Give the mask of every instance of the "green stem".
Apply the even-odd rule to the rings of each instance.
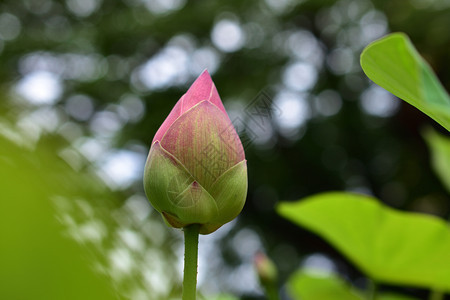
[[[444,293],[443,293],[440,291],[436,290],[432,290],[430,293],[429,298],[429,300],[443,300],[444,298]]]
[[[266,287],[266,293],[268,300],[279,300],[279,297],[278,290],[276,286],[277,285],[269,285],[267,286]]]
[[[182,295],[182,300],[196,300],[197,269],[198,251],[198,243],[199,231],[200,225],[196,224],[188,226],[184,228],[185,245],[184,270],[184,273]]]
[[[378,285],[374,280],[370,280],[368,291],[368,294],[367,299],[370,300],[375,300],[377,295],[378,289]]]

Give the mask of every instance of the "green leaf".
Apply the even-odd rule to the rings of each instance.
[[[427,129],[423,134],[426,141],[431,152],[431,162],[432,166],[442,182],[450,193],[450,137],[442,135],[438,133],[431,129]]]
[[[370,79],[396,96],[404,100],[417,108],[432,118],[437,122],[450,131],[450,97],[440,83],[430,67],[422,58],[418,53],[406,35],[402,33],[394,33],[369,44],[362,53],[360,62],[363,70]]]
[[[450,291],[450,231],[447,223],[435,217],[422,214],[402,212],[386,207],[373,198],[361,195],[341,192],[332,192],[317,195],[292,203],[283,202],[277,208],[280,215],[297,224],[305,227],[316,233],[328,241],[371,278],[378,282],[419,286],[446,291]]]
[[[126,199],[125,193],[112,191],[92,169],[92,165],[60,136],[51,134],[42,135],[37,143],[30,142],[28,136],[14,127],[15,123],[0,116],[0,299],[66,300],[137,299],[143,295],[149,300],[169,300],[181,294],[179,281],[175,275],[178,270],[172,250],[158,216],[150,214],[143,220],[137,216],[139,210],[144,210],[142,216],[146,216],[147,201],[141,197]],[[148,280],[147,274],[158,274],[158,281]],[[132,245],[126,242],[126,235],[137,242]],[[148,263],[148,252],[152,255],[152,263]],[[161,290],[161,281],[166,286]]]
[[[287,290],[290,297],[296,300],[363,300],[367,299],[366,292],[361,291],[352,286],[342,278],[336,274],[330,273],[318,273],[317,271],[305,270],[299,270],[292,275],[288,280],[287,285]],[[381,294],[376,296],[376,300],[414,300],[416,299],[403,295],[388,293],[390,294]]]
[[[336,275],[332,274],[318,274],[302,270],[300,270],[293,274],[288,281],[288,293],[293,299],[316,300],[362,300],[364,299],[360,293],[354,289],[347,283]]]
[[[76,211],[68,199],[79,199],[108,199],[110,203],[117,203],[117,196],[108,191],[99,179],[87,173],[77,173],[57,155],[55,144],[60,142],[48,137],[32,150],[16,145],[0,133],[0,282],[0,299],[65,299],[70,300],[87,299],[126,299],[117,295],[114,285],[109,277],[101,275],[93,271],[94,264],[101,265],[87,253],[96,253],[96,247],[88,247],[89,251],[85,251],[70,238],[63,224],[62,218],[70,218],[73,223],[73,229],[78,228]],[[108,228],[105,220],[99,220],[95,223],[93,219],[83,215],[84,224],[98,224],[104,228]],[[65,207],[72,207],[70,211],[56,209],[55,203],[66,203]],[[13,137],[17,141],[21,140],[20,135],[11,130],[9,137]]]

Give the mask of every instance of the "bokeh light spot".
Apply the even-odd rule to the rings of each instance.
[[[9,13],[2,13],[0,16],[0,39],[7,40],[12,40],[16,38],[17,38],[21,31],[21,22],[16,16]]]
[[[280,92],[274,100],[274,104],[282,111],[279,115],[274,118],[279,128],[281,133],[286,136],[291,136],[296,133],[298,128],[306,123],[306,121],[310,118],[310,114],[311,114],[309,105],[306,100],[304,95],[292,92]]]
[[[224,52],[234,52],[242,48],[245,42],[245,34],[241,27],[239,23],[233,20],[227,19],[223,19],[216,23],[213,28],[211,33],[211,37],[212,41],[216,47],[220,50]]]
[[[320,115],[328,117],[337,114],[340,110],[342,106],[342,100],[338,92],[331,90],[326,90],[317,95],[314,101],[314,107],[317,113]]]
[[[145,113],[145,105],[143,101],[139,97],[129,94],[122,96],[120,103],[120,108],[122,108],[118,112],[121,117],[126,121],[134,123],[140,121],[143,117]]]
[[[283,82],[291,89],[295,91],[304,91],[313,87],[317,80],[317,71],[314,66],[308,63],[302,62],[298,62],[288,65],[284,72],[283,77]]]
[[[147,9],[151,12],[157,14],[165,14],[182,8],[187,0],[143,0]]]
[[[168,46],[149,60],[142,66],[137,71],[138,80],[143,84],[142,88],[151,90],[156,89],[163,89],[173,85],[184,83],[188,79],[187,66],[189,62],[188,53],[183,48],[176,46]],[[139,84],[134,83],[136,87],[139,88]]]
[[[308,271],[308,273],[312,273],[316,275],[321,275],[325,276],[336,272],[337,270],[335,263],[329,258],[328,257],[324,255],[319,253],[315,253],[308,256],[304,259],[302,263],[302,267]]]
[[[60,96],[62,92],[62,85],[60,79],[54,74],[49,72],[43,71],[37,71],[28,74],[20,80],[16,86],[16,90],[18,93],[20,95],[30,102],[34,104],[52,104],[56,102]]]
[[[68,7],[71,12],[75,15],[79,17],[86,17],[90,15],[96,11],[100,6],[101,4],[101,0],[66,0],[67,7]]]
[[[127,150],[120,150],[105,155],[100,164],[101,172],[102,176],[112,188],[123,188],[127,187],[137,179],[143,172],[146,157],[139,153]]]
[[[96,113],[92,118],[90,125],[91,130],[99,137],[111,137],[119,131],[123,127],[123,122],[115,112],[104,110],[106,111],[101,111]]]
[[[220,62],[218,52],[214,48],[210,47],[204,47],[198,49],[193,52],[191,57],[190,64],[191,74],[198,76],[203,70],[207,69],[210,74],[214,74],[218,67]]]
[[[370,115],[381,117],[389,117],[395,114],[398,110],[400,105],[400,101],[391,94],[382,88],[374,85],[369,88],[362,94],[360,103],[363,111]]]
[[[327,58],[327,62],[328,66],[333,73],[338,75],[342,75],[347,73],[351,71],[355,62],[353,62],[354,56],[353,52],[347,48],[337,48],[330,53]]]
[[[90,118],[94,111],[94,107],[92,99],[87,96],[83,95],[74,95],[69,98],[66,102],[65,107],[66,112],[71,116],[77,120],[81,121],[85,121]]]

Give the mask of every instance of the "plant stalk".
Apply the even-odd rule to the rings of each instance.
[[[430,293],[429,298],[429,300],[443,300],[444,298],[444,293],[440,291],[436,290],[432,290]]]
[[[274,285],[270,285],[266,286],[266,295],[268,300],[279,300],[279,297],[278,290],[275,284]]]
[[[184,228],[185,247],[184,266],[184,272],[182,294],[182,300],[196,300],[197,271],[198,261],[198,245],[199,231],[200,225],[196,224],[192,224]]]
[[[368,290],[368,294],[367,299],[370,300],[375,300],[377,295],[378,289],[378,285],[374,280],[370,280]]]

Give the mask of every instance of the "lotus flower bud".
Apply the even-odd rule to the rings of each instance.
[[[182,228],[191,224],[200,224],[200,234],[209,234],[236,217],[243,208],[247,192],[247,170],[245,156],[241,141],[229,118],[221,101],[215,86],[208,72],[204,71],[196,80],[185,94],[181,97],[159,129],[154,137],[146,163],[144,175],[144,186],[147,197],[156,210],[160,212],[168,225],[177,228]]]
[[[277,269],[274,263],[262,252],[257,252],[254,258],[254,265],[258,275],[261,285],[266,288],[269,286],[276,285],[277,281],[278,275]]]

